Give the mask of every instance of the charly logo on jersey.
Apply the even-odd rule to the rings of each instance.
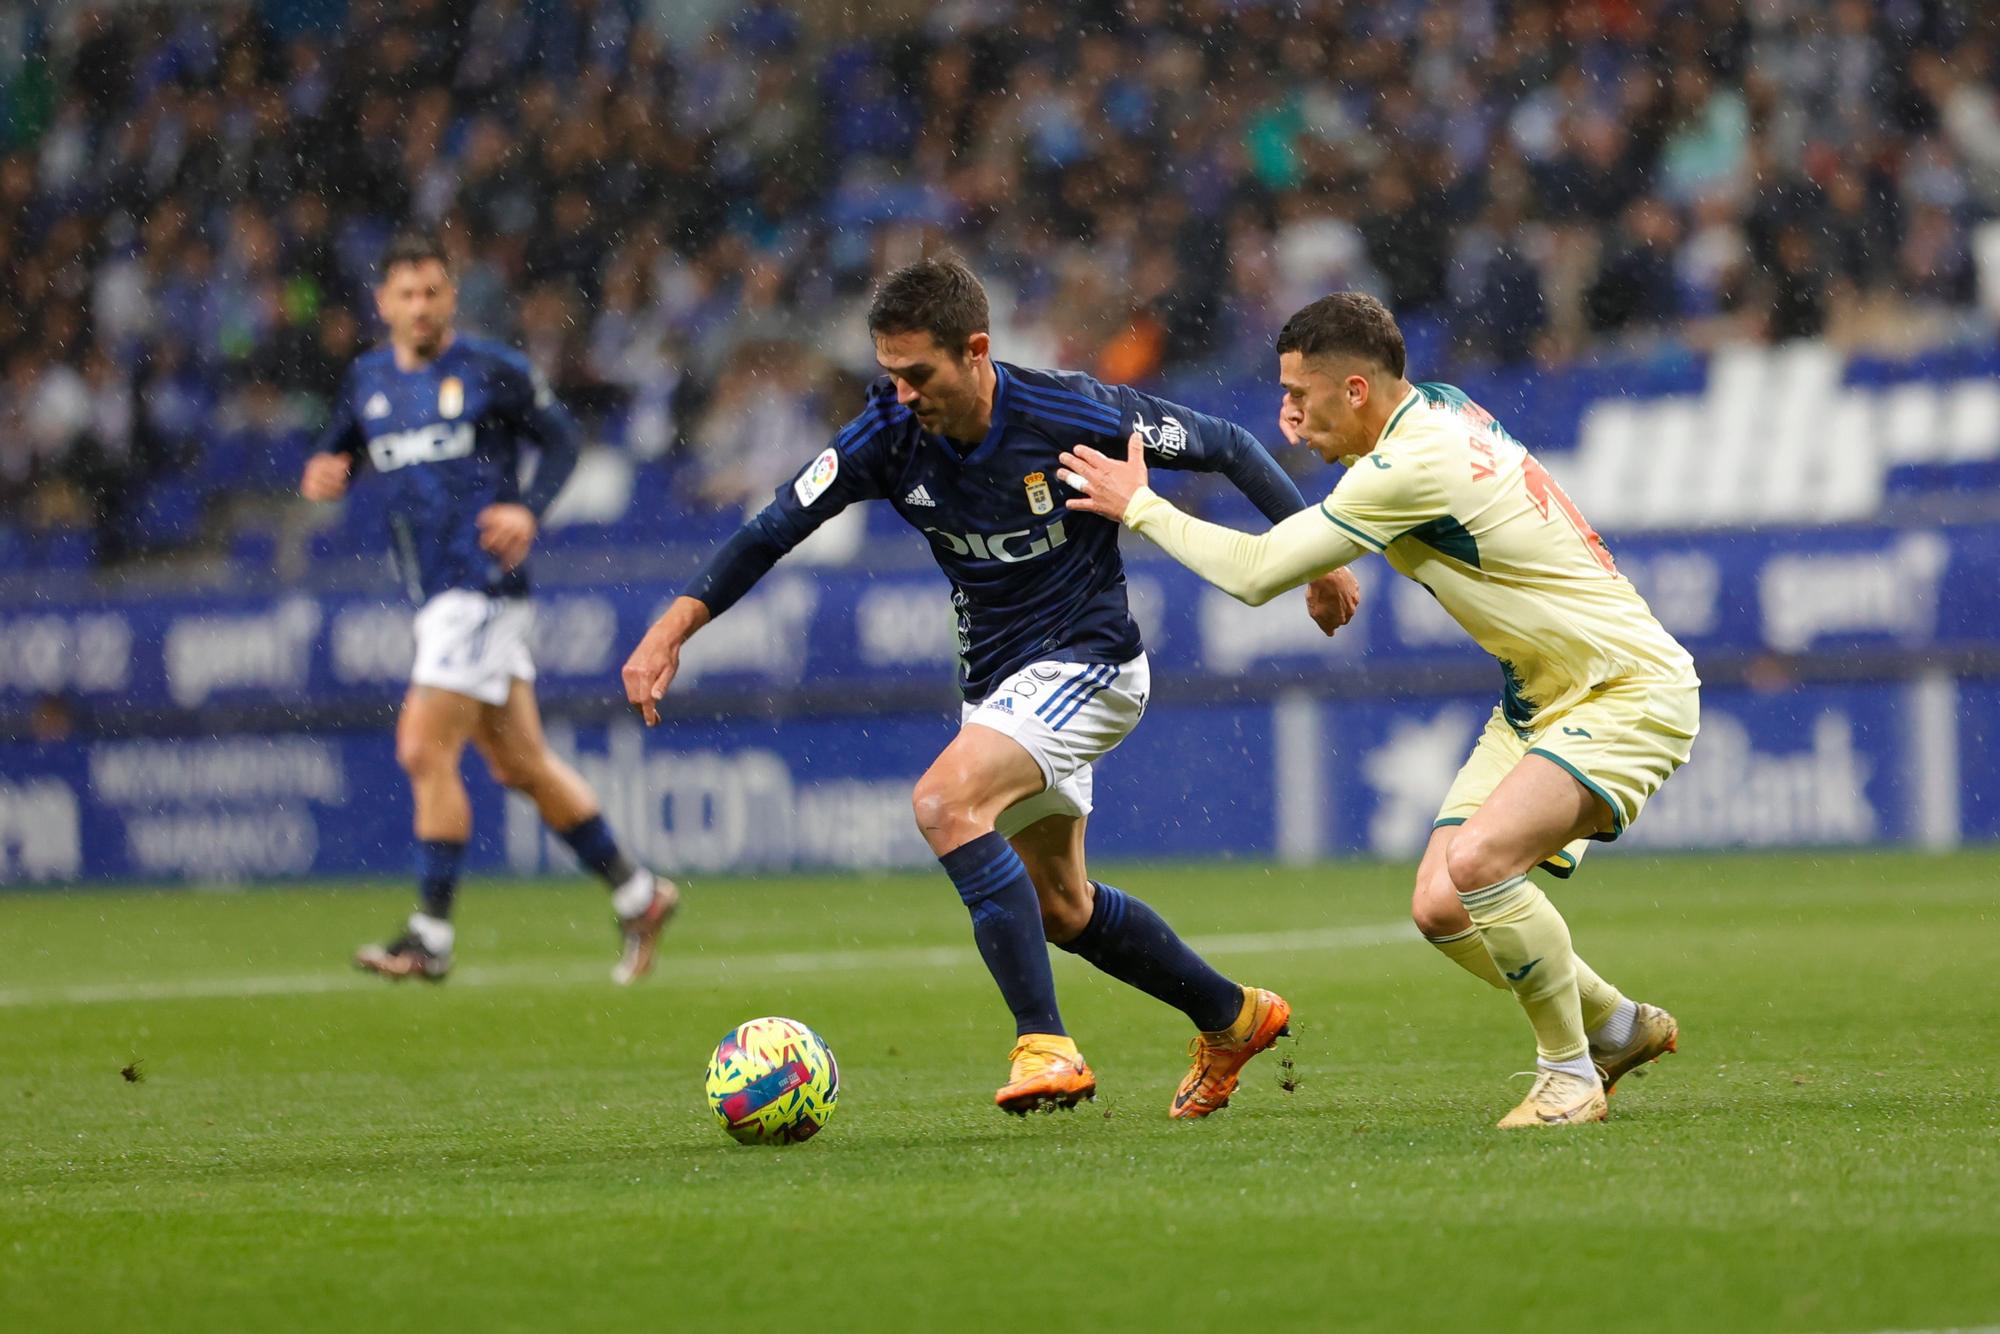
[[[447,376],[440,382],[438,394],[438,411],[440,416],[447,419],[458,417],[463,412],[465,401],[464,386],[462,380],[455,376]]]
[[[836,449],[829,447],[794,481],[793,487],[796,498],[801,506],[809,506],[829,488],[837,477],[839,469],[839,455]]]
[[[1054,498],[1044,473],[1038,471],[1028,474],[1024,479],[1024,485],[1029,507],[1032,513],[1038,516],[1050,513],[1054,510]]]
[[[373,420],[388,416],[391,410],[391,406],[385,394],[377,392],[368,399],[363,410],[363,417]]]
[[[1028,560],[1047,553],[1065,544],[1067,539],[1063,521],[1059,520],[1046,527],[1039,536],[1030,528],[990,534],[971,533],[955,534],[927,527],[923,531],[956,555],[1013,563]]]
[[[1142,437],[1145,448],[1164,460],[1171,460],[1184,452],[1187,444],[1187,430],[1177,419],[1171,416],[1164,416],[1157,425],[1150,425],[1142,419],[1134,422],[1134,430]]]

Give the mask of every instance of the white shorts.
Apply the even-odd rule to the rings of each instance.
[[[515,679],[534,682],[535,672],[530,650],[534,609],[526,597],[491,597],[469,589],[449,589],[432,597],[419,611],[414,619],[415,657],[410,679],[412,684],[438,688],[471,697],[489,705],[505,704]]]
[[[962,710],[962,725],[979,725],[1011,737],[1032,755],[1044,775],[1045,790],[1004,810],[996,822],[997,831],[1008,837],[1049,816],[1085,817],[1092,809],[1092,762],[1114,749],[1142,717],[1150,692],[1149,663],[1144,653],[1124,664],[1082,664],[1052,661],[1033,663],[1007,677],[977,706],[966,704]]]

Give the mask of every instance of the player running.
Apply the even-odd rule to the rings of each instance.
[[[610,886],[624,941],[613,980],[626,985],[650,970],[661,930],[678,905],[677,887],[634,863],[620,850],[587,783],[545,743],[529,648],[532,615],[524,563],[546,510],[575,466],[577,447],[573,423],[523,357],[502,346],[454,333],[455,292],[442,247],[428,237],[403,236],[386,251],[376,298],[390,340],[355,359],[342,384],[326,432],[305,469],[300,492],[311,501],[335,501],[345,495],[358,467],[373,466],[389,489],[394,561],[420,610],[415,618],[416,659],[397,723],[396,758],[411,780],[420,855],[419,906],[400,936],[357,953],[356,966],[392,978],[444,979],[453,963],[452,907],[472,815],[459,767],[467,742],[481,753],[496,781],[525,795],[582,862]],[[532,482],[523,489],[518,474],[523,442],[540,454]]]
[[[1698,681],[1691,660],[1615,566],[1606,546],[1540,464],[1486,412],[1453,386],[1406,381],[1404,340],[1388,310],[1370,296],[1348,292],[1325,297],[1293,315],[1276,342],[1285,397],[1280,424],[1289,438],[1349,470],[1325,501],[1257,537],[1194,519],[1150,491],[1141,454],[1115,459],[1086,443],[1065,454],[1063,481],[1081,493],[1067,508],[1121,520],[1222,590],[1252,605],[1375,551],[1426,588],[1476,641],[1501,662],[1503,697],[1445,799],[1417,873],[1412,909],[1418,928],[1451,960],[1493,986],[1511,988],[1535,1031],[1539,1064],[1531,1091],[1499,1127],[1563,1125],[1604,1119],[1607,1093],[1626,1072],[1676,1049],[1678,1025],[1664,1010],[1630,1001],[1576,957],[1564,918],[1526,875],[1538,864],[1566,878],[1591,840],[1616,840],[1637,817],[1646,800],[1687,758],[1698,724]]]
[[[1047,941],[1185,1013],[1196,1027],[1191,1067],[1169,1106],[1173,1118],[1202,1118],[1227,1104],[1245,1064],[1286,1030],[1290,1006],[1272,991],[1241,986],[1212,969],[1141,899],[1087,877],[1084,844],[1094,764],[1135,727],[1149,699],[1149,665],[1128,606],[1116,524],[1063,512],[1053,476],[1062,444],[1082,436],[1113,450],[1143,447],[1161,467],[1222,472],[1273,521],[1301,510],[1303,498],[1261,445],[1245,429],[1085,375],[1020,368],[991,359],[986,292],[961,262],[932,259],[893,271],[877,289],[868,319],[883,377],[870,388],[866,409],[725,545],[644,637],[623,670],[627,698],[652,726],[687,638],[742,597],[784,554],[853,502],[883,498],[930,540],[933,556],[953,584],[963,702],[960,732],[918,781],[912,799],[919,827],[970,911],[976,945],[1017,1021],[1010,1074],[994,1101],[1009,1113],[1074,1104],[1094,1094],[1095,1078],[1059,1016]],[[1322,628],[1351,616],[1359,591],[1347,576],[1317,587]]]

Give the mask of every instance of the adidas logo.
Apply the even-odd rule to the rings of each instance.
[[[911,506],[936,507],[936,503],[929,493],[924,485],[920,484],[904,497],[904,503]]]
[[[370,419],[377,419],[389,415],[391,408],[389,402],[384,394],[377,392],[365,404],[363,415]]]

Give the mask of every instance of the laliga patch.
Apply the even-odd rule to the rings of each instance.
[[[438,411],[441,418],[450,419],[458,417],[464,409],[464,388],[462,380],[455,376],[447,376],[440,382],[438,396]]]
[[[1024,485],[1029,506],[1032,513],[1038,516],[1050,513],[1054,507],[1054,499],[1044,472],[1037,471],[1029,474],[1024,478]]]
[[[815,459],[808,469],[795,480],[793,485],[796,498],[801,506],[809,506],[823,494],[837,478],[839,466],[839,456],[836,449],[830,447]]]

